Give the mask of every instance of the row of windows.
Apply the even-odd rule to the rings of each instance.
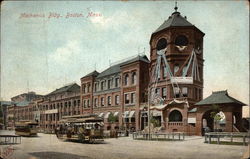
[[[64,104],[65,107],[70,106],[68,107],[73,106],[80,106],[80,100],[75,100],[72,102],[70,101],[62,103],[63,102],[60,103],[48,105],[44,105],[43,108],[46,110],[52,109],[56,109],[61,107],[62,108]]]
[[[89,83],[87,84],[83,84],[82,87],[82,91],[85,95],[85,93],[90,93],[91,89],[91,84]]]
[[[127,104],[134,104],[136,99],[135,98],[135,94],[133,91],[132,93],[128,93],[124,94],[124,103]]]
[[[136,84],[137,79],[136,72],[132,72],[131,84],[134,85]],[[124,85],[126,86],[130,84],[129,81],[130,83],[129,78],[129,74],[128,73],[124,75]]]
[[[177,98],[184,97],[188,97],[188,89],[187,87],[183,87],[179,88],[178,87],[174,87],[174,93],[176,97]],[[164,99],[168,98],[167,97],[168,91],[167,93],[167,88],[165,87],[161,88],[157,88],[155,89],[155,93],[162,97]],[[194,99],[201,100],[202,98],[202,89],[198,88],[194,88],[193,97]]]
[[[102,97],[100,99],[100,103],[97,97],[96,99],[95,97],[94,102],[94,107],[103,106],[105,106],[105,99],[106,98]],[[87,100],[83,100],[83,107],[85,108],[90,107],[90,101],[88,98]],[[109,106],[113,105],[112,104],[112,97],[110,96],[109,95],[106,99],[106,104]],[[119,105],[120,100],[119,95],[116,95],[115,98],[115,105]]]

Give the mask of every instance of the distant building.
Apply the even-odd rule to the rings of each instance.
[[[34,110],[31,104],[34,101],[44,96],[40,95],[39,95],[34,92],[27,92],[29,93],[24,93],[11,98],[11,104],[7,109],[7,124],[6,124],[8,129],[13,129],[15,126],[15,122],[22,120],[33,120],[33,110]]]
[[[44,96],[41,102],[39,102],[38,106],[40,113],[40,120],[40,128],[46,132],[53,132],[54,130],[58,125],[58,121],[61,120],[62,116],[64,116],[79,115],[81,110],[80,103],[80,87],[77,83],[73,83],[68,85],[67,85],[60,88]]]
[[[11,98],[11,101],[16,102],[30,101],[28,102],[32,101],[34,99],[36,99],[42,97],[42,95],[39,95],[34,92],[27,92],[29,93],[24,93]]]
[[[7,127],[7,117],[8,113],[7,112],[8,107],[12,105],[12,102],[10,101],[0,101],[0,107],[1,105],[0,110],[1,108],[0,112],[1,111],[0,117],[1,121],[0,123],[2,123],[2,129],[6,129]]]

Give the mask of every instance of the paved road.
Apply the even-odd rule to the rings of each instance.
[[[13,145],[14,149],[14,154],[12,155],[12,159],[95,159],[142,159],[234,159],[241,158],[246,150],[247,150],[247,146],[239,146],[207,144],[203,143],[204,142],[204,138],[197,136],[187,137],[185,141],[142,141],[134,140],[128,137],[124,137],[116,139],[106,139],[104,144],[85,144],[70,142],[63,142],[58,140],[55,135],[45,134],[40,133],[38,137],[22,137],[22,144],[17,145]],[[7,132],[0,131],[0,135]]]

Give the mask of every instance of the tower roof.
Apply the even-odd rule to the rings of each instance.
[[[183,17],[180,13],[180,12],[177,11],[178,7],[177,8],[177,4],[176,2],[175,10],[169,18],[163,22],[163,24],[158,27],[152,34],[152,35],[168,28],[173,27],[188,27],[186,26],[190,27],[192,26],[194,27],[202,33],[205,34],[187,20],[186,16]]]
[[[194,26],[189,22],[187,21],[186,17],[184,17],[180,14],[181,13],[176,11],[174,12],[173,12],[171,16],[168,16],[170,17],[166,20],[164,22],[154,33],[156,33],[160,31],[170,27],[181,26]]]

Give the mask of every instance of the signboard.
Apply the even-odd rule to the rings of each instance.
[[[58,113],[58,109],[50,109],[52,110],[47,110],[46,109],[45,114],[49,114]]]
[[[193,77],[172,77],[171,79],[171,83],[186,84],[193,84]]]
[[[188,118],[188,123],[196,123],[196,118]]]

